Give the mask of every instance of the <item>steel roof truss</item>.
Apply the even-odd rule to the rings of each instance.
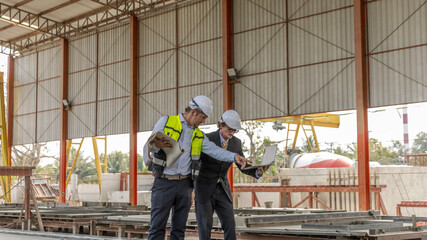
[[[68,26],[68,30],[72,29],[71,25],[66,25],[55,21],[29,12],[12,6],[7,5],[3,3],[0,3],[0,18],[5,21],[9,22],[28,29],[44,32],[58,37],[62,37],[66,32],[66,27]],[[3,8],[6,11],[2,11]]]
[[[1,41],[0,39],[0,53],[7,54],[16,54],[16,52],[20,50],[22,47],[10,42],[6,41]]]
[[[20,51],[54,40],[58,38],[65,38],[84,33],[110,23],[119,22],[125,19],[130,15],[141,13],[166,4],[166,2],[181,2],[173,0],[159,0],[146,3],[142,0],[90,0],[104,6],[97,11],[92,11],[92,13],[83,14],[71,20],[60,23],[55,21],[27,11],[1,3],[0,4],[0,18],[15,25],[33,30],[33,32],[7,41],[14,44],[19,43],[19,45],[14,45],[14,51],[10,54],[15,54]],[[1,41],[2,47],[8,45],[6,41]],[[10,19],[17,19],[15,20],[7,20]],[[73,3],[78,1],[74,0]]]

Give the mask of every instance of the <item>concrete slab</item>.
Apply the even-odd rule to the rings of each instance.
[[[0,228],[0,239],[26,240],[59,240],[57,239],[66,240],[99,240],[118,239],[117,237],[97,236],[84,235],[76,234],[56,233],[48,232],[26,231],[21,230],[7,229]],[[135,239],[133,238],[119,238],[124,240],[131,239]]]

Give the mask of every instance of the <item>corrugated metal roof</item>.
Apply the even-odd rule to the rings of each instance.
[[[69,111],[68,118],[68,139],[96,136],[95,130],[96,118],[96,106],[95,102],[90,104],[87,104],[75,106],[72,106],[72,111]]]
[[[192,5],[178,9],[178,26],[180,26],[178,29],[178,45],[181,46],[199,42],[211,39],[221,37],[221,0],[211,0],[209,1],[202,1]]]
[[[386,1],[377,1],[367,4],[369,40],[369,52],[372,53],[386,51],[392,49],[402,48],[427,43],[427,2],[423,0],[400,1],[398,0],[390,0]]]
[[[139,56],[143,56],[175,48],[176,44],[176,11],[171,11],[166,13],[148,14],[143,18],[139,21]]]
[[[280,0],[271,0],[267,1],[261,0],[250,1],[244,0],[233,0],[233,29],[234,33],[238,33],[243,31],[250,30],[269,25],[284,22],[286,18],[286,1]]]
[[[310,15],[323,14],[334,9],[339,9],[347,7],[351,7],[353,4],[353,0],[325,0],[327,1],[321,0],[322,1],[316,0],[290,0],[288,3],[289,10],[288,15],[290,19],[294,19],[299,18],[310,16]]]
[[[124,98],[104,101],[98,103],[97,131],[96,135],[109,135],[122,133],[129,132],[129,98],[128,97]]]
[[[28,114],[30,115],[16,116],[14,117],[13,130],[14,133],[13,138],[13,145],[23,144],[34,143],[35,141],[35,130],[36,126],[34,123],[36,122],[35,119],[36,114]],[[32,123],[33,124],[28,124],[28,123]]]
[[[115,28],[99,33],[98,59],[99,65],[103,65],[118,62],[129,59],[129,25],[126,25]]]
[[[172,115],[176,113],[176,108],[174,103],[176,102],[176,90],[167,90],[153,93],[149,93],[140,95],[138,99],[138,104],[139,108],[138,111],[139,115],[138,120],[138,131],[151,131],[157,121],[161,116],[168,115]]]
[[[427,67],[427,46],[412,48],[399,51],[395,51],[374,55],[369,58],[370,74],[370,106],[375,107],[394,104],[402,104],[406,103],[427,101]]]
[[[427,101],[427,80],[425,76],[427,75],[427,35],[427,1],[420,0],[408,1],[399,1],[391,0],[389,1],[377,1],[369,3],[367,10],[368,14],[369,48],[370,56],[369,60],[370,72],[370,106],[373,107],[395,104],[401,104],[405,103]]]
[[[57,110],[53,110],[39,113],[37,115],[37,142],[45,142],[52,141],[56,140],[60,138],[60,131],[57,130],[60,129],[60,111],[58,108]]]

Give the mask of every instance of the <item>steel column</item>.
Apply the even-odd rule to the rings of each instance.
[[[137,205],[137,142],[138,120],[138,53],[138,19],[134,16],[130,16],[130,57],[130,105],[129,103],[130,111],[130,130],[129,128],[130,136],[130,155],[129,176],[130,180],[129,193],[129,199],[132,205]]]
[[[14,101],[14,59],[12,55],[9,55],[8,62],[8,70],[7,91],[7,126],[8,144],[9,160],[8,158],[9,164],[10,167],[11,165],[11,148],[13,144],[13,123]]]
[[[233,108],[232,97],[232,86],[230,81],[230,77],[228,76],[227,69],[233,67],[233,63],[232,34],[232,0],[222,0],[222,44],[223,48],[222,51],[223,57],[222,55],[223,65],[223,111],[225,111]]]
[[[364,0],[354,0],[354,18],[355,64],[356,94],[357,124],[357,138],[358,160],[359,204],[359,210],[362,211],[371,209],[370,196],[370,184],[369,161],[369,147],[368,124],[368,86],[367,63],[367,52],[366,47],[367,43],[366,38],[366,14],[365,10],[366,5]]]
[[[68,114],[68,108],[65,107],[62,100],[68,100],[68,47],[69,47],[67,39],[61,39],[62,55],[62,59],[61,64],[62,62],[61,77],[61,100],[60,104],[61,116],[60,114],[61,120],[61,125],[60,148],[60,153],[59,176],[59,203],[66,203],[66,182],[67,160],[67,153],[66,148],[67,144]]]
[[[232,0],[222,0],[222,46],[223,84],[223,111],[225,111],[233,108],[232,95],[232,85],[230,81],[230,77],[228,76],[227,69],[233,67],[233,60],[232,37]],[[233,168],[231,167],[228,172],[228,179],[230,187],[232,192],[234,191],[233,176]]]

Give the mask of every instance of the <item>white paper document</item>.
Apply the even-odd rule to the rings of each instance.
[[[168,140],[169,142],[172,146],[171,148],[167,147],[161,149],[166,153],[166,167],[171,167],[179,158],[184,152],[184,149],[182,149],[179,143],[175,140],[169,136],[164,133],[164,132],[159,131],[150,137],[149,141],[150,141],[155,138],[157,138],[163,140]]]

